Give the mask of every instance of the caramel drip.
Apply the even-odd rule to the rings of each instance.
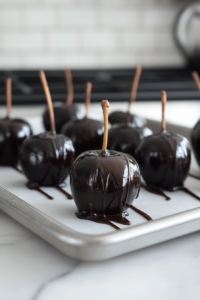
[[[36,183],[29,182],[28,181],[27,186],[30,190],[33,190],[37,191],[48,198],[49,200],[53,200],[54,198],[50,196],[50,195],[46,193],[41,189],[40,188],[38,184]]]
[[[126,205],[136,212],[142,216],[148,221],[154,220],[149,216],[149,215],[139,209],[132,205]]]
[[[146,185],[145,186],[142,182],[141,184],[141,188],[142,187],[149,192],[153,194],[159,195],[165,198],[166,201],[171,200],[171,198],[166,195],[162,190],[163,189],[155,188],[157,187],[153,187]]]
[[[189,173],[188,176],[189,176],[195,179],[200,180],[200,176]]]
[[[55,187],[55,188],[64,194],[67,198],[67,199],[72,200],[73,199],[72,195],[68,193],[68,192],[63,189],[62,188],[62,187],[58,185],[56,186]]]
[[[164,190],[154,187],[152,187],[142,184],[143,189],[144,188],[151,193],[162,196],[167,200],[168,200],[172,199],[168,197],[163,191]],[[188,194],[194,198],[200,201],[200,197],[191,191],[187,188],[183,186],[184,187],[179,187],[173,188],[170,190],[171,192],[182,191]]]
[[[115,229],[115,230],[119,230],[121,229],[106,218],[108,217],[101,215],[93,215],[92,217],[85,213],[81,212],[76,212],[76,216],[80,219],[87,220],[97,223],[108,225]]]
[[[183,186],[184,187],[180,187],[174,190],[175,191],[182,191],[188,194],[199,201],[200,201],[200,197],[191,191],[187,188]]]
[[[93,195],[92,197],[88,197],[89,200],[90,214],[91,217],[95,215],[94,210],[95,197],[95,193],[99,177],[100,179],[103,194],[102,197],[102,205],[103,211],[102,215],[106,215],[107,220],[108,219],[117,223],[124,225],[131,225],[130,221],[125,218],[123,212],[123,206],[126,205],[129,193],[130,180],[129,177],[128,177],[126,194],[124,203],[122,203],[123,197],[123,188],[121,192],[120,189],[116,179],[115,178],[112,173],[106,173],[102,165],[99,161],[99,157],[97,157],[95,161],[94,166],[90,174],[89,181],[93,183],[92,186]],[[107,215],[106,214],[106,197],[109,184],[109,181],[112,176],[113,182],[117,190],[120,209],[121,212],[120,215],[113,216]],[[126,155],[123,155],[126,161],[127,161]],[[127,162],[128,166],[129,166],[129,162]],[[129,176],[130,174],[127,175]]]
[[[122,214],[118,215],[113,215],[111,216],[107,215],[106,218],[111,221],[124,225],[131,225],[131,223],[128,219],[124,218],[126,217]]]

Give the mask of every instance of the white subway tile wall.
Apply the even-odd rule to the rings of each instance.
[[[0,0],[0,69],[14,69],[63,68],[87,68],[132,67],[139,63],[145,66],[180,66],[184,64],[184,60],[174,41],[173,30],[175,20],[185,1],[159,0]]]

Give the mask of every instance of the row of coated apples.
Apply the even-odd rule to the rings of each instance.
[[[40,78],[43,85],[47,100],[50,119],[50,131],[34,136],[28,123],[19,119],[10,120],[11,98],[11,80],[7,79],[7,117],[0,121],[0,164],[16,166],[19,159],[23,172],[29,181],[39,186],[58,186],[63,183],[71,171],[71,190],[78,209],[77,217],[98,221],[99,216],[106,216],[107,220],[126,223],[124,215],[134,199],[138,197],[140,188],[140,171],[147,185],[155,189],[169,190],[173,191],[182,188],[190,167],[191,153],[189,141],[184,137],[166,130],[164,111],[167,98],[165,92],[161,91],[162,105],[162,124],[160,133],[154,134],[144,126],[144,121],[137,116],[131,115],[129,111],[126,113],[116,112],[110,115],[111,121],[114,116],[117,123],[122,116],[123,122],[114,126],[108,132],[108,115],[109,103],[105,100],[101,101],[104,115],[104,124],[86,117],[81,120],[70,121],[64,125],[62,131],[66,134],[66,128],[70,128],[68,135],[56,134],[54,112],[49,91],[44,72],[40,71]],[[192,140],[197,160],[199,163],[200,131],[200,125],[198,122],[193,131]],[[91,92],[91,85],[87,85],[86,92],[86,104]],[[137,119],[143,122],[143,126],[137,126]],[[100,148],[103,140],[102,150],[95,150]],[[96,124],[100,124],[99,128]],[[117,220],[114,216],[118,216]]]

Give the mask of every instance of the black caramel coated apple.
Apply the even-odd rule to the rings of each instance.
[[[56,132],[60,134],[62,126],[66,123],[70,121],[75,120],[79,118],[79,111],[75,105],[67,105],[63,103],[56,103],[53,105],[54,109],[55,122]],[[46,130],[49,131],[51,130],[49,112],[47,108],[43,114],[43,123]]]
[[[108,132],[109,139],[108,140],[108,149],[130,154],[134,157],[135,151],[138,146],[143,138],[148,136],[152,134],[152,132],[149,128],[145,127],[141,127],[141,128],[136,127],[132,124],[128,123],[129,124],[117,124],[111,127]]]
[[[11,119],[7,117],[8,118],[2,119],[0,119],[0,165],[9,166],[16,166],[18,162],[19,149],[23,141],[32,134],[32,131],[30,125],[25,121],[21,119]]]
[[[108,119],[110,124],[112,125],[121,123],[125,123],[129,122],[133,124],[137,127],[141,127],[145,126],[146,122],[146,120],[141,117],[137,115],[131,114],[126,113],[128,112],[116,111],[109,114]]]
[[[144,138],[137,149],[135,153],[135,157],[140,167],[141,174],[147,185],[151,186],[165,190],[169,190],[173,191],[182,186],[187,176],[190,167],[191,153],[189,141],[184,137],[178,134],[169,132],[164,130],[160,133],[151,135],[151,136]]]
[[[83,119],[70,122],[69,122],[63,127],[61,132],[65,135],[69,137],[72,141],[75,148],[75,155],[76,157],[82,153],[83,152],[90,150],[101,149],[102,145],[103,135],[104,131],[104,127],[102,122],[85,117]]]
[[[51,132],[48,132],[33,136],[25,140],[21,147],[20,156],[20,161],[22,169],[25,175],[30,182],[36,183],[41,186],[54,186],[63,183],[66,178],[69,174],[70,168],[73,162],[74,158],[74,148],[70,139],[61,134],[57,135],[51,133]]]
[[[195,156],[196,159],[199,166],[200,166],[200,121],[198,121],[194,127],[191,134],[191,140],[192,146]]]
[[[130,155],[108,150],[102,152],[101,150],[83,152],[75,161],[71,167],[70,176],[70,183],[73,196],[78,210],[76,214],[79,218],[83,218],[93,220],[97,214],[98,215],[108,216],[121,215],[128,210],[128,205],[131,205],[134,199],[138,197],[140,189],[140,171],[137,162]]]

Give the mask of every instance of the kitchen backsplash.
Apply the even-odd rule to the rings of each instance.
[[[139,64],[146,66],[179,66],[184,64],[184,60],[174,41],[173,34],[173,28],[176,17],[183,6],[184,1],[160,0],[0,0],[0,69],[23,68],[63,68],[67,66],[73,68],[130,67]]]

